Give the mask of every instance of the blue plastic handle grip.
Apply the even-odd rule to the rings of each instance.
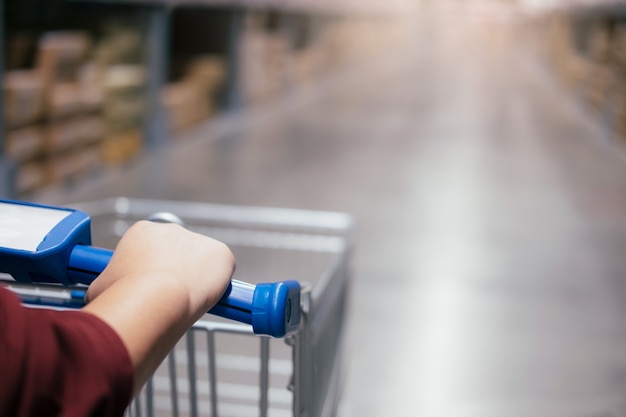
[[[208,313],[252,325],[255,334],[269,335],[275,337],[282,337],[296,330],[300,322],[300,284],[296,281],[286,281],[271,283],[251,284],[231,279],[231,283],[222,297]],[[109,250],[82,245],[76,245],[70,255],[68,266],[68,276],[72,282],[89,285],[104,269],[108,264],[113,252]]]

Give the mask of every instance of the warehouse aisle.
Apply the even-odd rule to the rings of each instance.
[[[166,154],[154,155],[124,172],[62,195],[65,202],[116,196],[163,198],[238,204],[347,211],[355,216],[358,226],[346,360],[345,416],[502,417],[626,416],[626,326],[622,319],[626,312],[626,165],[587,121],[580,118],[573,105],[564,104],[558,89],[498,34],[473,21],[418,26],[412,49],[330,80],[290,102],[243,119],[236,117],[189,133],[188,139]]]

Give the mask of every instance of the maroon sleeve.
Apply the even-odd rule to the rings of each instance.
[[[80,311],[56,311],[23,307],[17,297],[6,289],[0,287],[0,416],[31,417],[61,416],[65,417],[106,416],[121,417],[132,396],[133,370],[129,355],[119,336],[104,322],[94,315]]]

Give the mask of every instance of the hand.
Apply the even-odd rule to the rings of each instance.
[[[158,223],[146,221],[140,221],[131,227],[121,239],[108,266],[91,285],[87,292],[87,300],[92,301],[119,279],[136,279],[140,277],[151,276],[153,280],[162,279],[177,282],[189,291],[191,307],[205,312],[215,305],[227,287],[235,267],[234,258],[229,248],[222,243],[206,236],[194,233],[178,225],[171,223]]]
[[[139,390],[184,333],[192,324],[216,304],[228,286],[235,267],[234,256],[227,246],[220,242],[187,230],[175,224],[165,224],[142,221],[132,226],[121,239],[107,267],[91,285],[87,292],[88,303],[83,311],[99,316],[115,330],[127,348],[135,370],[135,392]]]

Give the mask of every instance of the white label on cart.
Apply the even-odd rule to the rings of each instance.
[[[28,206],[18,204],[0,203],[0,247],[35,252],[37,248],[50,231],[65,218],[71,214],[71,211]]]

